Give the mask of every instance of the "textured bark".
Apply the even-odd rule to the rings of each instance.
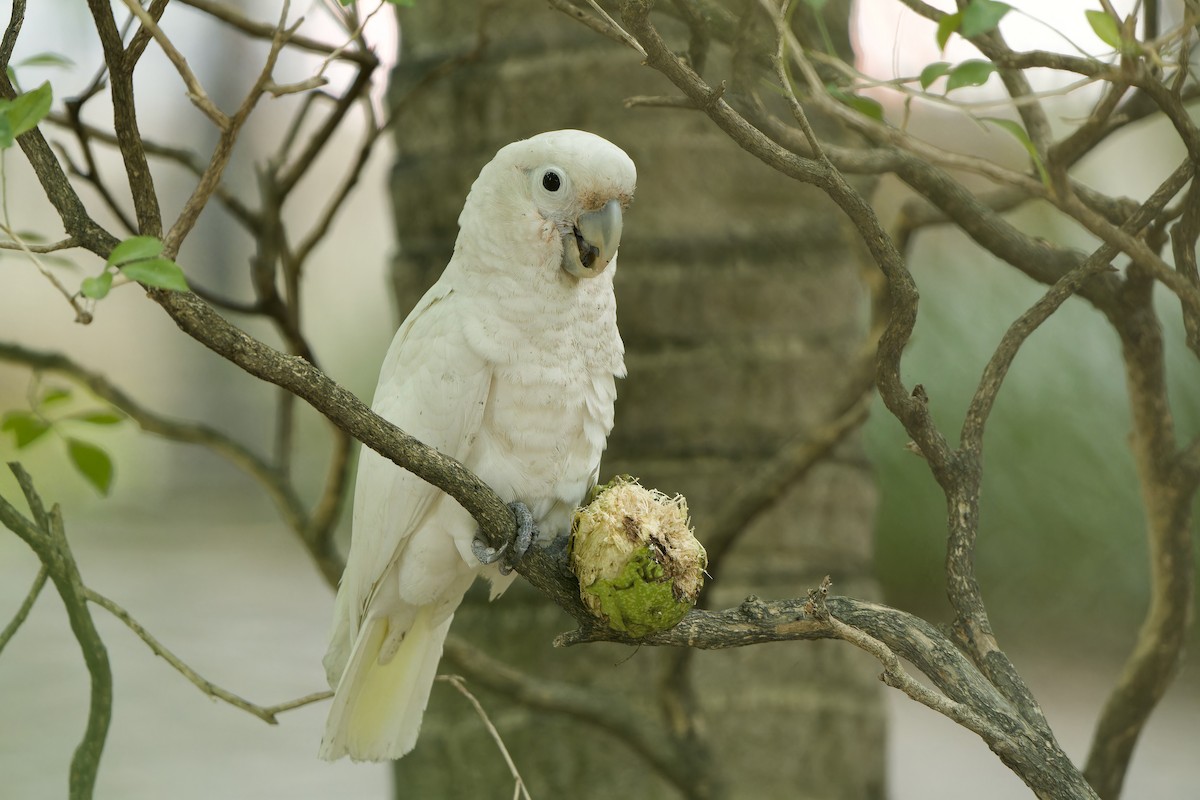
[[[670,86],[632,54],[537,1],[508,3],[485,18],[489,44],[481,57],[411,102],[397,126],[399,153],[393,185],[401,250],[394,275],[401,314],[411,307],[448,261],[463,197],[479,169],[502,144],[545,130],[576,126],[603,135],[628,151],[640,168],[638,196],[626,219],[617,283],[619,322],[627,347],[628,378],[619,385],[617,420],[602,473],[632,472],[651,487],[686,494],[700,540],[731,489],[790,440],[836,414],[849,363],[863,343],[867,301],[858,277],[861,252],[836,209],[817,191],[784,178],[743,153],[697,112],[623,108],[627,96],[663,94]],[[668,719],[698,726],[711,745],[714,780],[698,793],[736,797],[881,797],[883,793],[883,721],[876,663],[851,647],[824,642],[695,654],[691,666],[699,720],[685,711]],[[872,596],[871,557],[875,490],[855,437],[757,519],[721,563],[712,564],[711,607],[737,605],[746,595],[796,597],[831,573],[842,593]],[[455,620],[455,633],[527,673],[609,689],[656,716],[672,703],[658,691],[672,651],[594,644],[564,650],[550,647],[555,635],[574,626],[569,618],[519,582],[498,604],[488,606],[481,593],[471,595]],[[535,797],[678,797],[676,790],[612,735],[564,716],[535,711],[480,689],[479,693]],[[396,765],[400,797],[502,797],[512,793],[508,770],[470,707],[447,686],[435,687],[418,749]],[[476,47],[477,9],[474,5],[423,3],[401,13],[406,51],[393,83],[400,92],[439,62]],[[710,57],[715,81],[730,67]],[[683,50],[687,34],[680,24],[674,31]]]

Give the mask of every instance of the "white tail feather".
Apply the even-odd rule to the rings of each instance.
[[[400,758],[415,746],[446,636],[452,620],[452,615],[436,626],[432,624],[433,606],[424,606],[418,610],[408,631],[394,656],[385,664],[379,664],[380,653],[388,634],[388,618],[365,619],[337,687],[319,756],[326,760],[335,760],[346,755],[357,761],[377,761]]]

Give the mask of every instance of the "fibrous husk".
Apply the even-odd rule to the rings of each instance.
[[[647,489],[628,476],[620,476],[594,492],[590,504],[577,510],[573,520],[571,540],[571,565],[580,583],[581,599],[593,614],[613,629],[638,638],[675,626],[694,605],[702,586],[707,557],[691,528],[685,499],[681,496],[669,497],[657,490]]]

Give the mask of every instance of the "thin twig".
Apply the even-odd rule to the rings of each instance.
[[[685,96],[648,96],[643,95],[627,97],[623,102],[623,106],[627,109],[641,107],[666,108],[689,110],[698,110],[698,107],[693,100]]]
[[[72,238],[69,237],[54,243],[40,245],[19,240],[5,241],[0,240],[0,249],[9,250],[18,250],[29,253],[46,254],[78,247],[78,243]]]
[[[186,59],[165,34],[151,15],[137,0],[122,0],[130,11],[138,18],[144,29],[148,30],[175,68],[187,87],[189,99],[222,131],[230,125],[230,118],[215,105],[192,70]]]
[[[593,0],[588,0],[589,4],[599,12],[603,19],[598,19],[588,14],[581,8],[568,0],[550,0],[550,6],[572,17],[593,30],[608,38],[632,48],[645,58],[646,54],[640,43],[620,26]]]
[[[25,598],[11,620],[0,633],[0,652],[2,652],[17,631],[27,618],[48,578],[48,568],[43,564]]]
[[[280,53],[294,30],[286,27],[291,0],[283,0],[276,33],[272,40],[267,56],[256,80],[233,115],[225,118],[225,123],[220,125],[221,132],[207,167],[170,229],[163,238],[163,254],[171,258],[176,254],[220,183],[225,169],[232,155],[233,147],[242,127],[261,98],[269,81]],[[137,0],[124,0],[128,3],[133,3]]]
[[[450,684],[471,704],[500,752],[506,764],[515,783],[514,796],[532,800],[527,788],[512,757],[498,731],[480,702],[466,687],[464,679],[458,675],[444,675],[437,675],[436,680]]]
[[[177,442],[202,445],[255,478],[276,504],[285,522],[308,542],[315,542],[321,545],[310,550],[325,577],[335,584],[341,574],[342,560],[328,542],[341,503],[332,494],[345,495],[350,449],[339,443],[330,466],[331,473],[326,490],[310,516],[295,488],[268,461],[228,435],[206,425],[173,419],[148,409],[102,375],[88,369],[59,353],[37,351],[12,343],[0,342],[0,360],[23,364],[37,370],[65,375],[83,384],[94,394],[129,416],[143,431]]]
[[[333,60],[341,57],[344,52],[353,44],[360,40],[367,25],[380,11],[390,6],[385,0],[379,0],[378,5],[364,17],[354,30],[349,33],[349,39],[329,52],[316,71],[316,77],[323,76]]]
[[[271,24],[253,21],[239,13],[233,5],[209,0],[174,0],[182,5],[188,6],[207,14],[241,32],[254,38],[270,40],[275,36],[276,26]],[[288,43],[297,48],[324,55],[332,53],[335,49],[333,45],[300,35],[294,35]],[[365,50],[343,50],[338,53],[337,58],[365,65],[374,66],[379,62],[374,54]]]
[[[1103,272],[1114,271],[1109,264],[1113,254],[1102,254],[1098,257],[1090,258],[1080,267],[1066,275],[1056,283],[1029,309],[1013,322],[1004,335],[989,361],[969,406],[960,438],[960,448],[981,450],[984,427],[1005,376],[1025,340],[1090,278]]]
[[[638,53],[644,58],[646,54],[640,43],[621,27],[596,0],[587,0],[588,3],[611,28],[615,30],[620,40]],[[699,64],[694,67],[700,69]]]
[[[652,767],[689,797],[704,798],[712,796],[704,789],[711,786],[709,765],[697,760],[698,754],[649,716],[635,703],[597,688],[526,674],[494,658],[452,634],[447,640],[444,655],[457,671],[464,673],[475,685],[505,694],[515,701],[531,708],[569,715],[609,732],[644,758]]]
[[[67,301],[75,312],[77,322],[81,324],[89,324],[93,318],[91,312],[85,308],[78,295],[68,290],[58,277],[37,256],[37,252],[25,242],[16,230],[12,228],[8,218],[7,185],[3,164],[3,155],[0,153],[0,195],[2,199],[4,223],[0,228],[35,267]]]
[[[134,235],[137,231],[136,224],[116,198],[100,174],[89,140],[82,130],[76,128],[75,132],[84,156],[85,167],[80,167],[65,146],[60,142],[54,143],[56,149],[72,174],[90,184],[100,196],[109,210],[126,231]],[[77,100],[67,99],[66,104],[73,117],[78,114]]]
[[[332,691],[322,691],[310,694],[298,699],[271,706],[261,706],[250,702],[216,685],[204,678],[164,646],[123,608],[112,600],[89,588],[84,588],[84,595],[88,601],[102,607],[122,622],[141,639],[155,655],[162,658],[179,673],[208,696],[245,711],[272,725],[278,724],[277,714],[332,697]]]
[[[828,593],[832,583],[827,575],[818,588],[811,591],[805,604],[805,611],[815,619],[827,625],[832,636],[848,642],[874,656],[885,667],[881,678],[887,685],[900,690],[910,698],[979,735],[1002,757],[1010,756],[1017,746],[1005,731],[968,705],[953,700],[928,688],[914,679],[904,668],[895,652],[880,640],[861,630],[843,622],[831,614],[827,605]]]
[[[180,165],[197,177],[202,176],[208,163],[196,152],[185,148],[166,145],[154,140],[142,138],[142,146],[147,156],[155,156]],[[251,233],[256,233],[260,226],[258,214],[247,207],[222,183],[217,188],[215,194],[233,218]],[[91,140],[95,140],[110,146],[119,146],[118,139],[112,132],[95,127],[53,111],[45,119],[50,122],[73,130],[78,129],[79,133]]]

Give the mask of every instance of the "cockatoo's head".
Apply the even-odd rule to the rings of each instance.
[[[529,225],[536,229],[535,238],[541,255],[556,258],[561,269],[578,279],[599,276],[616,255],[622,232],[623,211],[633,199],[636,180],[636,168],[626,152],[599,136],[578,130],[562,130],[544,133],[504,146],[481,172],[468,197],[459,223],[465,235],[469,225],[487,223],[479,233],[491,239],[491,246],[505,251],[504,255],[522,256],[526,254],[511,251],[527,246]]]

